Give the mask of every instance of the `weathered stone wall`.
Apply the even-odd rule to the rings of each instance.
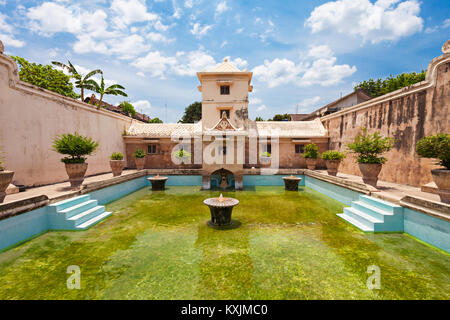
[[[387,160],[380,174],[381,180],[416,186],[420,186],[432,181],[430,170],[436,168],[434,160],[419,158],[415,151],[416,142],[423,137],[440,132],[450,132],[450,116],[449,112],[450,100],[450,54],[446,53],[432,61],[428,68],[426,81],[355,106],[334,114],[326,116],[321,119],[329,133],[330,141],[330,149],[345,151],[347,146],[362,127],[366,127],[370,133],[377,131],[384,136],[390,136],[395,138],[395,148],[385,155]],[[340,171],[351,174],[360,175],[360,171],[353,157],[349,154],[340,167]]]
[[[99,110],[89,105],[28,84],[19,80],[16,65],[9,57],[0,53],[0,142],[3,160],[7,169],[15,171],[13,183],[29,186],[47,184],[68,180],[64,165],[60,160],[62,156],[52,150],[52,141],[56,135],[78,132],[83,135],[91,137],[99,142],[100,146],[95,155],[88,157],[88,168],[87,175],[91,175],[110,171],[109,158],[112,152],[125,152],[122,134],[131,123],[131,119],[105,110]]]

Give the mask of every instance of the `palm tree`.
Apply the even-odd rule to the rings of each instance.
[[[104,95],[116,95],[114,96],[120,95],[126,97],[128,96],[125,92],[121,91],[126,89],[122,86],[118,84],[114,84],[106,88],[105,87],[104,79],[102,74],[100,86],[94,79],[89,79],[86,83],[85,88],[96,92],[100,95],[100,98],[96,109],[100,109],[101,103]]]
[[[55,61],[52,61],[52,65],[53,64],[61,68],[67,70],[70,74],[71,72],[72,76],[75,80],[75,87],[80,88],[81,94],[81,100],[84,101],[84,90],[86,89],[90,90],[88,85],[90,78],[96,74],[102,74],[103,72],[99,69],[94,70],[90,72],[85,76],[84,77],[80,74],[78,72],[74,66],[72,65],[70,61],[68,61],[68,66],[63,63]]]

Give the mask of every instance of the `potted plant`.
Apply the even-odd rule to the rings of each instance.
[[[303,156],[306,160],[306,164],[308,169],[310,170],[314,170],[316,166],[318,156],[319,156],[318,148],[316,144],[312,143],[305,146],[305,151],[303,155]]]
[[[323,152],[321,156],[323,160],[325,160],[326,165],[328,174],[332,176],[336,176],[338,171],[338,168],[342,160],[346,157],[345,153],[340,152],[338,151],[328,150],[324,152]]]
[[[376,188],[378,177],[383,165],[386,161],[386,158],[381,156],[384,153],[392,149],[394,143],[394,139],[390,137],[383,137],[377,132],[368,135],[366,128],[362,128],[362,132],[355,137],[353,142],[347,145],[347,148],[356,154],[356,159],[363,177],[362,176],[364,183],[368,184]]]
[[[262,152],[260,155],[260,163],[263,165],[269,165],[271,162],[271,153],[270,153],[266,151],[267,152]]]
[[[119,152],[114,152],[110,157],[110,166],[112,170],[113,176],[120,176],[122,173],[123,169],[125,165],[125,161],[123,159],[123,154]]]
[[[8,171],[4,170],[3,163],[1,157],[0,158],[0,203],[4,202],[3,201],[6,196],[6,190],[11,182],[14,175],[14,171]]]
[[[82,136],[75,132],[75,134],[64,134],[55,138],[53,142],[53,148],[57,153],[70,156],[62,158],[61,160],[65,165],[66,171],[69,177],[69,181],[72,188],[76,188],[80,186],[84,180],[84,178],[88,165],[84,156],[90,155],[98,148],[98,143],[90,138]]]
[[[422,157],[439,159],[438,165],[439,163],[443,168],[431,170],[432,176],[434,181],[437,186],[440,198],[443,203],[450,203],[450,134],[437,133],[437,135],[425,137],[418,141],[416,145],[416,152]]]
[[[183,149],[179,149],[181,150],[176,150],[174,153],[174,157],[179,160],[182,161],[180,162],[185,164],[191,162],[191,153]]]
[[[145,157],[146,155],[144,150],[142,149],[138,149],[134,152],[134,156],[137,170],[143,170],[145,165]]]

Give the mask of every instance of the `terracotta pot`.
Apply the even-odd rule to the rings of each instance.
[[[328,175],[335,176],[337,175],[339,164],[340,166],[341,160],[325,160],[325,161],[327,168]]]
[[[261,167],[270,167],[271,163],[271,157],[264,156],[260,156],[260,161]]]
[[[317,159],[310,158],[306,158],[306,164],[308,169],[311,170],[315,170],[317,162]]]
[[[123,169],[125,165],[125,161],[123,160],[110,160],[110,166],[112,170],[113,176],[120,176],[122,173]]]
[[[450,170],[444,169],[434,169],[436,170],[431,170],[432,176],[434,181],[437,186],[439,195],[441,200],[441,202],[449,204],[450,202]]]
[[[0,171],[0,203],[2,203],[3,202],[6,195],[6,192],[5,192],[11,182],[14,175],[14,172],[12,171]]]
[[[143,170],[145,165],[145,158],[135,158],[135,161],[137,170]]]
[[[359,163],[358,165],[363,176],[363,182],[376,188],[378,179],[378,176],[382,168],[382,164],[363,163]]]
[[[86,163],[66,163],[65,165],[66,171],[69,177],[69,181],[71,185],[72,188],[76,188],[82,185],[86,171],[87,171],[88,164]]]

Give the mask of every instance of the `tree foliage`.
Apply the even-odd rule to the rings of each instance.
[[[75,134],[64,134],[56,137],[53,141],[53,150],[61,154],[65,155],[69,155],[69,157],[66,157],[60,160],[65,163],[84,163],[86,159],[84,156],[92,154],[98,147],[98,143],[91,138],[86,137],[82,136],[75,132]]]
[[[194,123],[200,121],[202,117],[202,103],[200,102],[194,102],[186,108],[183,116],[179,123]]]
[[[114,152],[110,157],[111,160],[123,160],[124,156],[122,153],[118,152]]]
[[[31,63],[25,59],[17,56],[13,56],[10,58],[14,59],[19,66],[19,76],[21,80],[40,87],[57,93],[72,98],[76,99],[80,96],[73,91],[73,85],[70,81],[71,77],[63,73],[62,71],[54,69],[51,65],[44,65],[33,63]]]
[[[125,101],[121,102],[119,106],[120,106],[123,113],[131,115],[133,117],[136,113],[134,106],[128,101]]]
[[[290,121],[291,118],[289,114],[279,114],[275,115],[272,119],[269,119],[269,121]]]
[[[384,79],[369,79],[368,81],[364,81],[355,86],[354,89],[362,89],[366,91],[372,98],[377,97],[397,90],[404,87],[410,86],[414,84],[425,80],[426,72],[422,70],[422,72],[418,73],[413,72],[411,73],[403,73],[394,77],[391,75],[383,80]]]
[[[255,121],[262,122],[260,121],[264,121],[265,120],[261,117],[257,116],[255,119]]]
[[[368,134],[366,128],[362,128],[361,132],[355,137],[353,142],[347,145],[347,148],[357,155],[357,163],[378,164],[384,164],[387,158],[380,156],[384,153],[392,149],[394,143],[394,139],[390,137],[382,137],[377,131],[372,134]]]
[[[157,117],[154,118],[150,120],[149,119],[149,123],[163,123],[163,121]]]
[[[443,166],[448,170],[450,170],[450,134],[440,133],[432,136],[425,137],[418,141],[416,145],[416,152],[421,156],[427,158],[432,158],[439,159],[439,164]]]

